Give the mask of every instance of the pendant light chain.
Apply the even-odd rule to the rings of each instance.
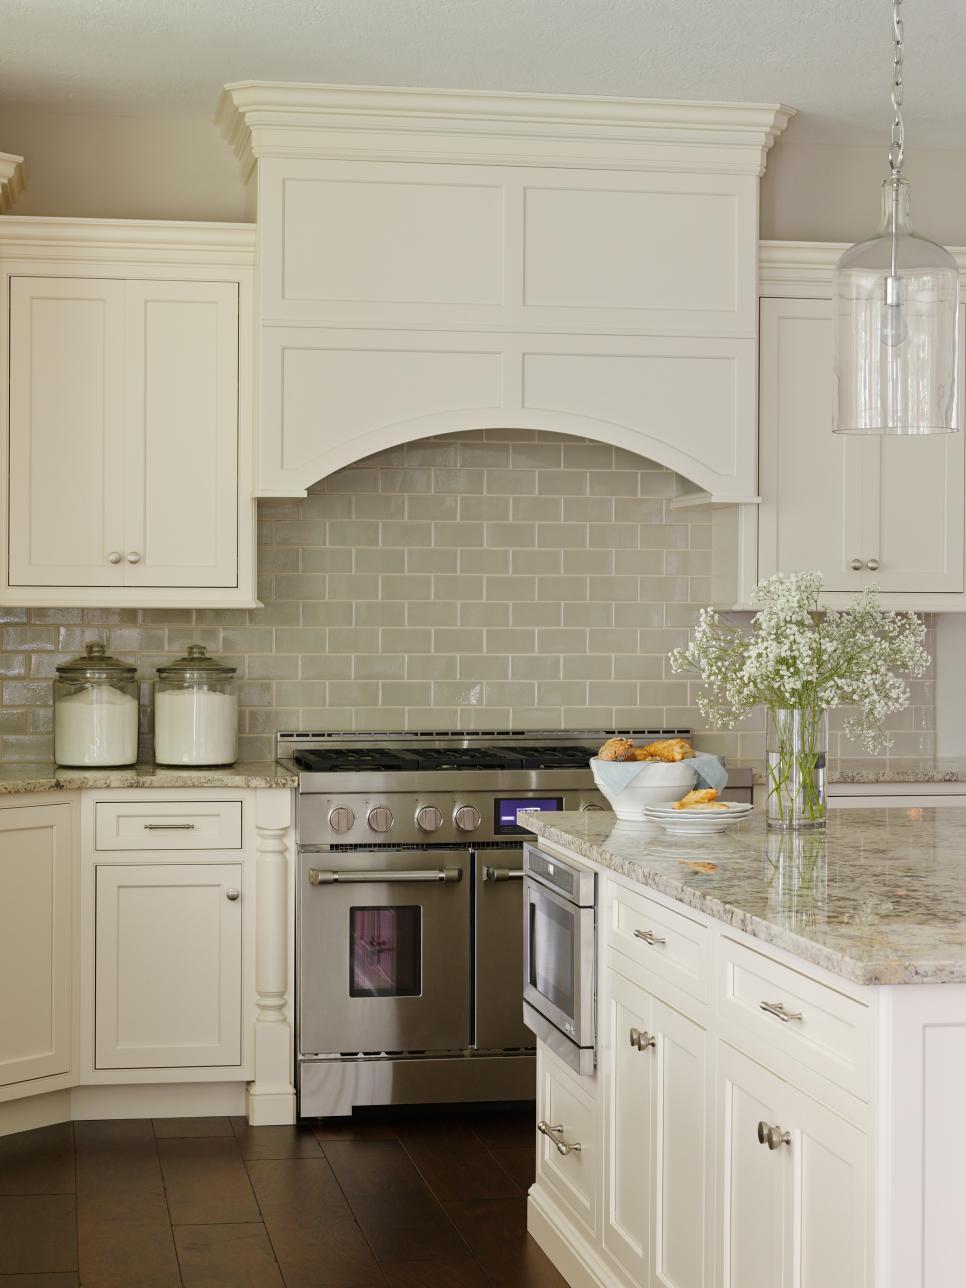
[[[904,125],[901,109],[903,102],[903,81],[902,77],[903,55],[903,37],[904,31],[901,10],[902,0],[894,0],[893,9],[894,65],[891,100],[894,111],[889,154],[890,167],[893,177],[901,174],[904,157]]]

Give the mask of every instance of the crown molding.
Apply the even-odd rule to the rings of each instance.
[[[226,84],[214,120],[236,153],[246,182],[261,157],[435,161],[489,164],[564,165],[651,170],[681,170],[761,175],[767,152],[795,112],[779,104],[702,102],[248,81]]]
[[[255,242],[255,224],[172,221],[137,221],[113,219],[82,219],[51,217],[7,216],[0,223],[0,257],[40,256],[44,258],[127,259],[134,262],[148,263],[197,262],[248,267],[254,264]]]
[[[833,276],[836,262],[852,243],[809,242],[805,241],[761,241],[759,245],[759,291],[760,295],[799,296],[822,298],[831,298]],[[957,262],[961,275],[966,275],[966,248],[949,248]]]
[[[0,214],[9,210],[26,185],[26,170],[23,158],[12,154],[0,152]]]

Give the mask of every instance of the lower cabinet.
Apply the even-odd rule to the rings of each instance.
[[[699,1024],[609,967],[607,971],[607,1105],[603,1245],[635,1284],[667,1285],[671,1288],[702,1288],[710,1283],[708,1248],[709,1179],[706,1098],[707,1032]]]
[[[718,1050],[720,1215],[718,1260],[722,1268],[721,1288],[853,1288],[866,1283],[867,1179],[866,1137],[858,1129],[723,1041]]]
[[[242,951],[242,863],[219,864],[196,860],[185,862],[106,864],[96,866],[95,1056],[95,1068],[104,1070],[241,1065]]]
[[[73,891],[72,806],[68,803],[0,807],[0,979],[5,983],[0,996],[0,1088],[70,1072],[71,1057],[71,963],[73,941]]]
[[[537,1183],[551,1192],[556,1201],[579,1222],[584,1237],[596,1235],[598,1224],[598,1176],[600,1161],[600,1128],[594,1083],[589,1079],[580,1077],[557,1059],[542,1043],[538,1043],[537,1068]]]

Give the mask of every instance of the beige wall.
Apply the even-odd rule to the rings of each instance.
[[[145,118],[80,115],[28,115],[0,112],[0,150],[26,157],[29,182],[12,213],[24,215],[183,220],[246,221],[250,218],[235,156],[210,120],[186,118]]]

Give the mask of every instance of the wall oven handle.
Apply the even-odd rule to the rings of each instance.
[[[507,868],[498,868],[491,866],[484,866],[483,871],[483,878],[484,882],[506,881],[512,879],[521,879],[524,875],[523,869],[516,870]]]
[[[309,869],[308,874],[309,883],[314,886],[343,884],[366,883],[380,884],[385,883],[450,883],[459,882],[462,877],[462,869],[458,867],[437,869],[394,871],[358,871]]]
[[[562,1134],[565,1129],[563,1125],[553,1125],[541,1120],[537,1124],[538,1131],[547,1137],[557,1150],[559,1154],[566,1156],[574,1152],[581,1152],[582,1148],[581,1143],[572,1143],[565,1140]]]

